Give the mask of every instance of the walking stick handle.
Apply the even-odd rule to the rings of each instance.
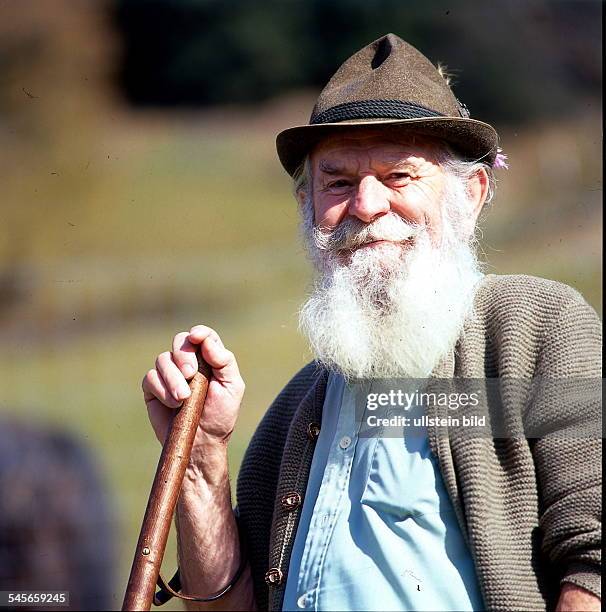
[[[201,357],[198,350],[198,371],[190,382],[191,395],[184,402],[181,408],[176,411],[171,422],[158,464],[142,525],[122,607],[123,611],[150,610],[174,512],[205,401],[211,374],[211,370]]]

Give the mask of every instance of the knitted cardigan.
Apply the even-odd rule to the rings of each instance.
[[[601,497],[601,441],[598,436],[572,439],[558,433],[564,409],[573,411],[574,397],[568,399],[563,407],[551,402],[529,402],[530,408],[524,415],[518,392],[513,399],[503,398],[502,409],[507,420],[531,419],[550,432],[538,439],[477,437],[460,437],[457,433],[428,428],[429,443],[438,460],[441,474],[473,559],[486,610],[546,610],[555,606],[562,581],[567,581],[600,595]],[[574,289],[560,283],[523,275],[507,276],[486,275],[474,298],[474,308],[454,349],[433,372],[433,377],[506,378],[518,380],[541,376],[564,379],[601,377],[601,323],[595,312]],[[315,446],[314,423],[320,425],[328,371],[312,361],[291,380],[270,407],[251,440],[240,469],[237,487],[237,514],[241,535],[251,565],[256,603],[259,609],[281,610],[290,559]],[[600,409],[594,405],[577,409],[580,418],[600,422]]]

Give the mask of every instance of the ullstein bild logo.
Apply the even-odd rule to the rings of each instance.
[[[486,416],[470,416],[454,417],[450,415],[443,417],[433,417],[425,415],[418,417],[408,417],[401,415],[394,415],[390,417],[378,417],[375,415],[368,415],[366,419],[366,424],[370,427],[436,427],[482,427],[486,426]]]

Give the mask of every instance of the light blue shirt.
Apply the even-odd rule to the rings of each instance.
[[[365,384],[370,392],[370,382],[347,386],[342,377],[331,373],[325,398],[321,429],[314,455],[304,503],[291,557],[282,610],[480,610],[484,608],[471,556],[462,535],[424,430],[411,436],[408,431],[400,437],[359,437],[361,421],[355,419],[355,393]]]

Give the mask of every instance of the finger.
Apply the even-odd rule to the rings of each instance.
[[[201,346],[201,353],[203,358],[213,370],[213,377],[221,382],[229,384],[241,383],[241,377],[237,363],[234,354],[224,347],[219,337],[210,336]]]
[[[172,415],[171,410],[157,399],[154,398],[146,402],[150,422],[160,443],[164,444],[167,432],[170,425]]]
[[[219,336],[215,330],[207,326],[203,325],[197,325],[192,327],[190,331],[188,336],[188,340],[192,343],[197,345],[203,343],[206,339],[215,338],[219,338]]]
[[[198,346],[192,343],[188,340],[189,332],[180,332],[173,338],[172,355],[173,361],[186,379],[192,378],[198,369],[198,363],[196,353]]]
[[[161,376],[156,369],[151,369],[146,375],[143,380],[142,386],[146,403],[148,403],[156,398],[166,406],[170,408],[177,408],[182,404],[174,398],[170,392]]]
[[[212,369],[214,378],[226,384],[232,384],[239,385],[243,387],[243,383],[235,357],[232,353],[225,348],[217,332],[208,326],[201,325],[197,325],[191,328],[190,333],[188,337],[189,341],[195,344],[201,344],[201,352],[202,356]]]
[[[190,396],[191,392],[186,380],[181,372],[172,359],[171,353],[167,351],[160,354],[156,361],[156,368],[169,391],[175,400],[179,402]]]

